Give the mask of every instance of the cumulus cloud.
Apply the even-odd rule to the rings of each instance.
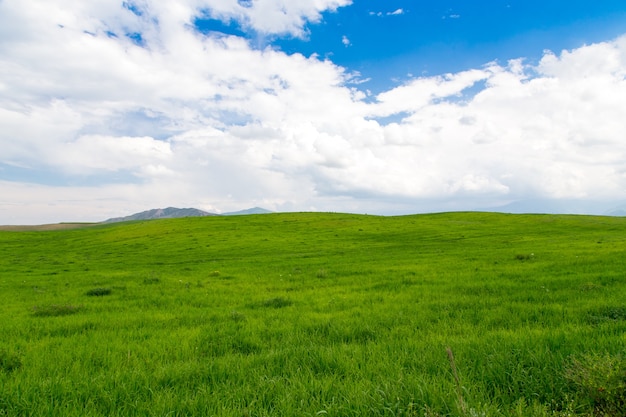
[[[351,4],[352,0],[256,0],[252,1],[222,0],[213,0],[196,3],[202,3],[201,8],[206,16],[227,21],[234,19],[238,21],[243,25],[260,32],[274,34],[289,34],[302,37],[305,33],[305,26],[307,22],[315,23],[321,21],[321,13],[325,11],[335,11],[339,8]]]
[[[270,48],[259,50],[238,36],[202,35],[190,22],[208,13],[217,18],[236,19],[261,32],[299,34],[324,11],[347,5],[349,1],[253,1],[202,0],[102,2],[5,0],[0,3],[0,179],[13,168],[48,173],[49,179],[0,180],[0,223],[72,220],[98,220],[158,206],[182,205],[224,212],[258,204],[276,210],[318,210],[386,212],[473,208],[530,197],[581,198],[626,198],[626,145],[621,134],[626,130],[626,37],[558,53],[547,51],[537,65],[524,64],[523,58],[445,75],[415,78],[373,97],[360,89],[348,70],[315,56],[290,55]],[[98,178],[98,185],[86,185],[91,177]],[[49,219],[41,219],[41,210],[51,214]],[[85,179],[79,185],[71,178]]]

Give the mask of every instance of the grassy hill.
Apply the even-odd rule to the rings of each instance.
[[[295,213],[175,219],[96,225],[80,229],[44,231],[0,231],[0,415],[95,416],[521,416],[624,415],[626,396],[626,219],[612,217],[462,213],[385,217],[339,214]]]

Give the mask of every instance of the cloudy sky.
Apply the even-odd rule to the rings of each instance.
[[[386,214],[490,208],[518,201],[584,201],[603,207],[626,202],[626,6],[623,1],[448,0],[0,0],[0,224],[30,224],[65,221],[98,221],[161,206],[194,207],[218,213],[259,206],[278,211],[334,211]]]

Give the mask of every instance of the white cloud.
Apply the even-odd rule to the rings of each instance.
[[[518,60],[440,76],[417,78],[372,97],[359,89],[353,74],[327,60],[268,49],[256,51],[246,40],[231,36],[204,36],[194,31],[189,22],[207,8],[266,32],[301,34],[306,21],[314,21],[321,11],[347,5],[347,1],[248,2],[184,0],[166,2],[136,1],[130,9],[117,2],[3,0],[0,9],[0,179],[0,223],[102,219],[154,207],[176,205],[225,211],[260,205],[273,209],[391,212],[484,207],[490,203],[532,197],[587,198],[626,198],[626,117],[626,37],[558,53],[547,52],[535,67]],[[140,33],[145,45],[139,45],[128,33]],[[31,171],[28,181],[19,177],[15,170]],[[98,185],[90,186],[90,178],[96,178]],[[43,171],[49,178],[34,178]]]
[[[351,45],[351,43],[348,37],[344,35],[343,37],[342,35],[342,44],[347,47]]]
[[[404,9],[400,8],[396,9],[396,10],[383,13],[384,12],[378,11],[379,12],[370,11],[369,14],[371,16],[383,17],[384,16],[397,16],[402,15],[406,13]]]
[[[87,174],[92,172],[107,171],[137,170],[138,173],[144,171],[148,172],[161,173],[165,171],[164,166],[160,165],[168,162],[172,154],[169,143],[161,141],[148,137],[110,137],[98,135],[82,135],[72,142],[68,142],[61,146],[54,148],[55,155],[50,155],[50,162],[69,173],[76,173]]]
[[[457,96],[464,90],[472,86],[477,82],[489,78],[490,74],[488,70],[470,70],[460,73],[424,78],[419,78],[399,87],[393,89],[382,93],[377,96],[378,103],[375,107],[375,112],[379,115],[386,115],[403,112],[413,112],[419,109],[432,104],[434,100],[453,96]]]
[[[307,22],[319,22],[323,11],[334,11],[341,7],[352,4],[352,0],[257,0],[244,2],[235,0],[210,0],[202,2],[201,6],[209,16],[227,21],[231,19],[237,20],[254,30],[265,33],[274,34],[291,34],[297,36],[302,36],[306,33],[304,27]]]

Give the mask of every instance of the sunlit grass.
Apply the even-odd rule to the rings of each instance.
[[[625,303],[626,219],[584,216],[536,216],[463,213],[393,217],[297,213],[256,216],[193,218],[96,226],[78,230],[0,232],[0,303],[0,415],[105,416],[183,415],[250,416],[281,415],[547,416],[588,415],[624,405]],[[453,369],[448,352],[453,352]]]

